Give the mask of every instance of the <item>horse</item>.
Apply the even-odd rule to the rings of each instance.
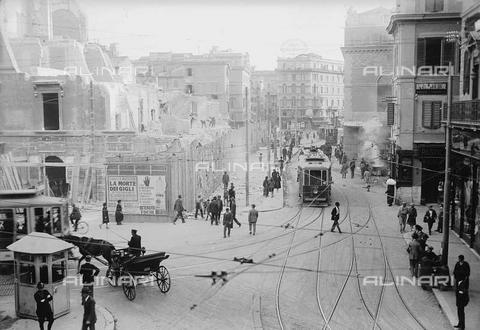
[[[108,265],[111,265],[112,259],[112,251],[115,250],[114,245],[109,242],[102,239],[96,239],[89,237],[81,237],[72,235],[68,235],[63,237],[62,239],[78,247],[79,251],[82,255],[78,262],[78,270],[80,267],[81,261],[83,261],[87,255],[95,257],[101,256],[107,261]]]

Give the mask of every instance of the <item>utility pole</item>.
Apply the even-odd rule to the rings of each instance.
[[[442,256],[441,260],[442,264],[448,268],[449,237],[450,209],[450,164],[451,142],[451,111],[453,94],[452,81],[452,71],[453,67],[451,62],[449,62],[448,84],[447,103],[447,115],[445,129],[445,167],[444,190],[443,228],[442,251]]]
[[[267,116],[267,124],[268,130],[267,135],[268,133],[267,150],[267,159],[268,173],[272,172],[271,171],[271,145],[271,127],[270,114],[271,116],[270,109],[270,94],[268,91],[267,96],[266,106]]]
[[[246,174],[245,181],[246,201],[246,205],[248,208],[249,204],[249,117],[248,104],[248,100],[249,94],[248,87],[245,87],[245,93],[246,97],[245,106],[245,113],[246,111],[245,118],[245,125],[246,147]]]

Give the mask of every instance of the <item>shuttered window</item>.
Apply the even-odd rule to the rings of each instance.
[[[422,122],[422,127],[432,129],[437,129],[441,127],[442,101],[423,101]]]
[[[470,53],[467,49],[464,54],[464,58],[463,60],[464,64],[463,81],[463,94],[469,94],[470,90],[471,68],[471,64]]]
[[[424,66],[429,66],[433,67],[438,66],[448,66],[450,61],[453,65],[455,63],[455,59],[456,45],[454,42],[447,42],[444,38],[434,37],[429,38],[417,38],[417,68]]]

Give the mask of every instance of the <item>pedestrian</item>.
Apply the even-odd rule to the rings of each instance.
[[[426,247],[426,243],[429,237],[430,236],[423,232],[423,227],[419,225],[415,225],[415,232],[418,236],[418,240],[421,246],[421,249],[422,253],[424,252]]]
[[[444,188],[444,182],[440,180],[437,189],[438,193],[437,196],[437,200],[439,204],[443,202]]]
[[[410,230],[413,231],[416,224],[417,213],[417,209],[416,209],[414,204],[412,202],[410,205],[410,209],[408,210],[408,214],[407,223],[410,227]]]
[[[84,312],[82,324],[82,330],[95,330],[95,324],[97,320],[96,316],[95,307],[95,301],[93,297],[88,290],[89,289],[83,288],[81,292],[82,296],[82,304],[84,307]]]
[[[443,204],[440,204],[440,209],[438,215],[438,223],[436,231],[440,233],[444,232],[443,231],[443,218],[444,220],[443,213]]]
[[[228,191],[228,200],[232,200],[231,199],[236,197],[235,187],[234,186],[233,182],[232,182],[229,190]]]
[[[281,177],[279,172],[276,172],[276,176],[274,182],[274,186],[276,190],[277,188],[277,193],[278,191],[281,187]]]
[[[262,163],[263,157],[263,155],[260,151],[258,158],[259,156],[259,163],[262,164],[264,163]]]
[[[331,232],[334,232],[334,228],[338,228],[339,233],[342,233],[338,222],[340,218],[340,212],[339,208],[340,204],[339,202],[335,202],[335,207],[332,209],[331,214],[331,219],[333,222],[332,229],[331,227]]]
[[[371,183],[371,175],[370,166],[367,164],[366,164],[364,172],[364,178],[367,185]]]
[[[356,166],[355,159],[352,159],[350,162],[349,166],[351,174],[351,178],[353,179],[354,178],[355,168]]]
[[[456,285],[460,281],[465,281],[464,284],[467,291],[469,287],[470,265],[464,260],[464,256],[459,254],[457,263],[455,265],[453,273]]]
[[[202,195],[198,195],[195,204],[195,219],[197,219],[199,210],[202,218],[203,219],[204,217],[203,208],[203,204],[204,202],[202,197],[200,196]]]
[[[431,204],[429,207],[429,208],[426,213],[423,221],[428,224],[428,227],[429,235],[432,235],[431,232],[433,225],[436,221],[437,217],[437,215]]]
[[[280,158],[279,162],[280,164],[280,174],[283,174],[284,162],[283,158]]]
[[[271,196],[273,199],[274,195],[275,182],[272,176],[269,180],[268,186],[269,190],[270,194],[271,192]]]
[[[218,204],[217,213],[217,226],[218,224],[220,219],[224,204],[222,200],[220,195],[218,196],[217,197],[217,206]]]
[[[396,182],[390,175],[389,179],[386,180],[387,189],[385,193],[387,194],[387,202],[388,206],[392,206],[392,205],[394,201],[395,193]]]
[[[209,211],[210,207],[210,199],[206,199],[208,200],[204,201],[203,208],[205,215],[206,215],[205,220],[206,221],[208,221],[209,215],[211,218],[210,209]]]
[[[102,222],[99,226],[100,230],[101,229],[103,224],[105,224],[107,229],[108,229],[109,217],[107,205],[107,203],[103,203],[102,212]]]
[[[128,244],[129,250],[128,248],[129,253],[137,257],[141,255],[142,251],[141,236],[137,234],[137,230],[132,228],[131,233],[131,238]]]
[[[265,176],[265,178],[263,182],[263,195],[264,197],[268,197],[269,191],[269,180],[268,176]]]
[[[230,201],[230,211],[232,215],[233,219],[238,226],[241,227],[241,224],[236,217],[236,203],[235,198],[232,198]]]
[[[231,228],[233,227],[233,216],[229,208],[226,208],[225,213],[223,216],[224,235],[224,238],[228,237],[226,236],[230,237]]]
[[[284,146],[282,150],[282,155],[283,157],[281,158],[286,159],[287,157],[287,148]]]
[[[412,240],[409,244],[407,251],[409,254],[409,259],[411,275],[413,277],[417,277],[418,273],[418,263],[422,254],[422,250],[421,245],[419,241],[419,237],[417,233],[413,233],[412,236]]]
[[[348,170],[348,166],[347,162],[344,162],[342,165],[341,170],[342,178],[345,179],[347,175]]]
[[[465,280],[461,280],[457,283],[456,288],[456,301],[458,321],[458,324],[454,326],[454,328],[465,329],[465,307],[468,305],[469,301],[469,295]]]
[[[292,156],[293,152],[293,147],[290,147],[288,151],[288,156],[287,154],[288,158],[288,161],[291,161]]]
[[[39,324],[40,330],[44,330],[44,322],[46,321],[48,322],[47,329],[50,330],[54,321],[52,309],[50,303],[53,299],[52,295],[44,288],[44,284],[41,282],[37,282],[37,292],[33,295],[36,302],[36,314],[38,318],[38,322]]]
[[[79,208],[74,204],[72,204],[72,212],[70,215],[70,219],[71,223],[74,227],[74,231],[76,232],[78,227],[78,223],[82,216],[81,215]]]
[[[85,258],[85,262],[81,267],[79,272],[82,276],[82,281],[83,287],[87,289],[91,294],[92,298],[93,297],[94,287],[94,278],[98,275],[100,271],[99,268],[92,264],[91,263],[92,256],[88,255]]]
[[[248,217],[249,227],[249,234],[252,235],[252,233],[255,237],[256,231],[256,225],[258,218],[258,211],[255,209],[256,205],[254,204],[252,204],[249,213]]]
[[[209,212],[211,219],[211,225],[215,224],[214,223],[215,221],[218,226],[218,224],[217,214],[218,212],[218,204],[216,198],[216,196],[214,196],[209,206]]]
[[[185,220],[183,214],[184,209],[183,206],[182,196],[180,195],[178,195],[178,197],[174,205],[174,212],[176,212],[175,218],[173,220],[173,224],[176,224],[177,219],[180,218],[182,219],[182,223],[185,223]]]
[[[122,225],[122,220],[123,222],[124,217],[122,209],[121,200],[118,200],[117,202],[115,214],[115,218],[117,225]]]
[[[364,179],[364,174],[366,170],[366,163],[364,159],[365,158],[361,158],[360,166],[361,174],[361,179]]]
[[[224,186],[224,190],[228,189],[229,177],[228,173],[226,172],[228,171],[224,171],[224,173],[222,177],[222,181]]]
[[[420,260],[419,265],[419,276],[420,278],[424,278],[428,277],[432,280],[433,269],[435,265],[437,265],[438,258],[436,254],[433,252],[433,248],[432,246],[428,246],[427,248],[427,252],[424,253]],[[421,286],[423,290],[431,289],[431,285],[422,281]]]
[[[402,203],[402,204],[400,207],[397,215],[399,223],[400,231],[400,233],[404,233],[405,231],[406,222],[408,214],[408,210],[407,205],[406,203]]]

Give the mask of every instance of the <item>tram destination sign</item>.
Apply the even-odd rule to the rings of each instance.
[[[417,83],[415,84],[415,88],[416,94],[423,95],[446,95],[447,93],[447,83],[445,82],[438,82],[434,83]]]

